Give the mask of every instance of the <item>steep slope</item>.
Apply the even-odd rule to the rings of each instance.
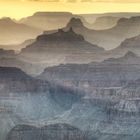
[[[36,28],[30,27],[26,25],[14,22],[14,21],[9,18],[4,18],[0,19],[0,31],[2,35],[0,37],[0,44],[6,45],[13,44],[17,44],[21,43],[26,40],[29,39],[35,38],[38,35],[42,33],[42,30]]]
[[[94,134],[92,139],[100,139],[107,140],[111,138],[112,139],[116,140],[120,139],[125,140],[130,139],[128,140],[134,139],[138,140],[138,138],[140,138],[139,132],[140,132],[139,126],[140,128],[140,118],[139,120],[140,112],[139,114],[140,108],[140,103],[139,96],[140,98],[139,87],[140,83],[139,80],[128,83],[116,92],[111,92],[109,96],[111,97],[107,99],[107,91],[105,91],[106,95],[105,94],[106,98],[103,97],[103,88],[102,86],[102,91],[100,91],[100,95],[96,94],[98,95],[93,97],[91,95],[84,98],[78,102],[73,105],[72,108],[65,112],[54,120],[55,123],[60,122],[58,123],[63,122],[68,123],[74,126],[82,129],[92,131],[90,132]],[[101,98],[98,97],[101,96]]]
[[[62,63],[80,63],[89,62],[93,60],[94,58],[99,60],[98,54],[103,53],[104,51],[104,49],[95,45],[93,45],[84,40],[84,39],[82,36],[75,33],[71,27],[68,31],[58,30],[58,32],[50,34],[44,34],[38,37],[37,38],[35,42],[23,49],[19,55],[19,56],[21,59],[25,59],[31,62],[38,62],[46,64],[46,66],[49,65],[54,65]]]
[[[119,140],[117,139],[128,140],[134,139],[138,140],[140,137],[139,133],[140,121],[139,117],[140,115],[140,99],[139,101],[140,95],[139,88],[140,82],[139,78],[140,72],[139,74],[140,67],[139,63],[140,58],[133,53],[129,52],[124,56],[120,58],[115,58],[109,59],[101,63],[92,63],[84,65],[76,65],[72,64],[66,65],[62,65],[55,67],[51,68],[47,68],[41,76],[42,79],[45,79],[45,75],[48,79],[63,83],[60,83],[64,85],[72,87],[77,87],[86,91],[88,94],[78,102],[72,105],[72,108],[57,116],[55,120],[49,122],[51,123],[53,122],[57,123],[63,122],[68,123],[74,126],[82,129],[91,131],[94,135],[93,138],[106,140],[110,139]]]
[[[128,52],[124,57],[120,58],[113,59],[109,59],[100,63],[78,64],[80,65],[74,64],[69,64],[56,66],[48,68],[45,69],[43,73],[39,76],[39,78],[44,79],[49,79],[50,81],[54,81],[66,86],[82,88],[83,90],[87,90],[87,92],[93,93],[93,96],[100,96],[100,94],[107,97],[113,92],[118,90],[129,81],[132,81],[139,78],[140,63],[139,62],[140,58],[138,57],[134,54],[130,52]],[[103,98],[102,95],[101,98]],[[95,89],[97,88],[98,90]]]
[[[127,51],[129,51],[133,52],[139,56],[140,56],[140,44],[139,46],[140,42],[140,35],[130,38],[127,39],[123,41],[120,45],[121,46],[119,46],[116,48],[110,51],[109,54],[113,56],[117,56],[116,57],[124,55]]]
[[[0,109],[1,113],[0,117],[3,116],[8,119],[5,119],[3,117],[0,128],[1,138],[4,138],[8,131],[12,127],[17,124],[23,123],[28,124],[33,124],[45,123],[49,120],[53,119],[58,115],[71,108],[72,104],[73,104],[81,99],[84,94],[76,89],[72,89],[52,83],[46,81],[38,80],[29,76],[19,69],[18,68],[4,67],[0,67]]]
[[[44,83],[40,81],[37,81],[32,78],[26,74],[21,70],[17,68],[11,67],[0,67],[0,82],[1,86],[0,93],[2,96],[10,96],[8,95],[12,92],[16,94],[12,96],[14,96],[19,95],[23,93],[31,92],[35,93],[40,90],[41,87],[42,86],[40,85]],[[38,90],[36,86],[38,85]],[[47,88],[46,89],[47,91]]]
[[[84,26],[80,19],[76,18],[72,18],[68,24],[66,28],[63,29],[66,30],[67,30],[72,27],[75,32],[79,34],[83,35],[84,38],[91,43],[96,44],[100,46],[105,48],[106,49],[112,49],[120,45],[120,43],[126,39],[127,38],[133,37],[139,34],[140,24],[140,17],[133,17],[128,19],[124,18],[120,19],[118,22],[118,24],[114,27],[110,29],[106,30],[102,30],[98,31],[89,29]]]
[[[49,82],[36,79],[26,74],[26,73],[19,69],[14,67],[0,67],[0,81],[1,87],[0,92],[1,96],[9,96],[12,91],[13,95],[14,96],[22,96],[24,93],[28,95],[27,93],[33,93],[33,95],[39,93],[45,92],[46,94],[49,90],[52,94],[53,95],[57,95],[57,93],[62,94],[60,95],[64,94],[66,95],[68,94],[73,96],[74,90],[60,86],[54,83],[52,83],[52,86]],[[56,97],[56,99],[59,103],[59,98],[57,99]],[[57,90],[57,91],[54,90],[58,89]],[[67,91],[68,89],[68,93]],[[62,102],[61,104],[63,104]],[[15,92],[15,95],[14,94]]]
[[[82,16],[73,14],[68,12],[38,12],[36,13],[35,13],[31,16],[24,18],[19,21],[19,23],[22,23],[29,26],[40,29],[45,31],[56,30],[57,30],[66,26],[66,25],[72,17],[77,17],[81,19],[85,26],[86,25],[88,28],[90,24],[85,20]]]
[[[73,105],[71,109],[60,116],[53,122],[63,122],[68,123],[74,126],[88,131],[92,133],[90,136],[94,137],[91,139],[102,139],[107,140],[110,138],[114,138],[112,139],[116,140],[119,138],[123,139],[122,140],[139,138],[139,125],[140,127],[139,120],[139,115],[135,113],[135,106],[136,105],[131,102],[129,104],[125,102],[126,103],[124,106],[120,107],[117,108],[118,104],[116,103],[112,103],[108,100],[88,99],[86,99]],[[126,109],[121,110],[122,108],[123,107]],[[108,109],[112,107],[112,110]]]

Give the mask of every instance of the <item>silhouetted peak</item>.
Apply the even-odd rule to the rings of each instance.
[[[78,26],[79,27],[83,26],[83,24],[80,18],[73,18],[69,21],[68,25],[69,27],[73,27]]]
[[[49,41],[47,42],[52,41],[79,41],[84,40],[83,36],[77,34],[73,31],[72,27],[67,31],[62,30],[64,29],[59,29],[58,32],[50,34],[44,34],[38,37],[37,40],[40,41]]]

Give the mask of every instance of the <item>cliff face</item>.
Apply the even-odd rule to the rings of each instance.
[[[140,42],[140,35],[137,35],[137,36],[130,38],[126,39],[122,42],[121,43],[118,47],[110,51],[110,54],[112,54],[112,56],[116,56],[117,57],[121,55],[123,55],[127,52],[130,51],[138,55],[139,57],[140,55],[140,44],[139,46]]]
[[[121,87],[127,83],[127,82],[135,80],[139,78],[139,71],[140,67],[139,63],[140,58],[133,53],[131,52],[127,52],[123,57],[117,58],[111,58],[104,61],[100,63],[78,64],[80,65],[72,64],[61,65],[47,68],[46,68],[43,73],[38,76],[38,78],[43,79],[49,79],[50,81],[54,81],[67,86],[80,88],[85,89],[92,89],[93,92],[96,88],[98,88],[98,90],[94,92],[100,94],[104,87],[106,91],[106,92],[110,90],[111,93],[111,86],[113,91],[120,87]]]
[[[49,120],[53,120],[56,116],[71,108],[71,107],[74,103],[79,101],[82,97],[83,96],[82,92],[77,90],[58,85],[57,84],[46,81],[38,80],[28,75],[19,69],[14,67],[0,67],[0,123],[1,121],[0,129],[2,130],[0,140],[3,140],[7,134],[7,133],[11,128],[17,124],[24,123],[22,124],[27,123],[32,124],[33,122],[36,123],[40,122],[42,119],[45,122]]]
[[[80,19],[76,18],[72,18],[65,28],[63,29],[65,30],[70,29],[68,28],[72,27],[74,31],[78,34],[80,34],[89,42],[93,44],[97,44],[97,45],[105,48],[106,49],[111,49],[115,48],[119,46],[121,42],[128,38],[130,38],[136,36],[140,34],[139,30],[140,28],[140,17],[132,17],[128,19],[126,18],[121,18],[116,25],[112,28],[104,30],[97,30],[89,29],[85,27]]]
[[[78,34],[73,31],[73,28],[71,28],[66,31],[64,31],[61,29],[59,30],[54,33],[48,34],[43,34],[37,37],[36,41],[30,45],[23,49],[22,49],[21,53],[28,52],[34,51],[36,49],[40,49],[41,52],[43,48],[46,49],[52,49],[56,48],[57,50],[61,50],[61,52],[63,47],[63,49],[66,48],[64,49],[75,50],[73,49],[77,50],[79,47],[79,53],[81,48],[81,51],[86,48],[88,52],[88,49],[95,51],[104,51],[104,49],[100,47],[96,46],[98,45],[93,45],[84,40],[84,38],[83,36]]]
[[[25,61],[29,61],[34,63],[38,63],[39,65],[37,66],[41,67],[43,64],[44,68],[49,66],[56,65],[63,63],[65,64],[68,63],[85,63],[90,62],[94,59],[98,60],[100,59],[99,54],[104,52],[105,50],[102,48],[96,45],[93,45],[85,40],[81,35],[75,33],[71,27],[68,31],[58,30],[57,32],[50,34],[43,34],[37,37],[36,41],[33,43],[27,46],[26,48],[22,49],[21,53],[17,56],[22,60]]]
[[[49,124],[56,123],[63,123],[70,124],[75,127],[84,130],[89,130],[94,134],[93,138],[95,137],[100,139],[105,135],[105,140],[111,138],[117,140],[121,138],[124,140],[128,139],[132,139],[139,138],[139,119],[140,113],[139,103],[140,93],[139,87],[140,83],[138,79],[140,74],[139,57],[131,52],[129,52],[122,57],[118,58],[112,58],[107,60],[100,63],[78,64],[80,65],[73,64],[61,65],[54,67],[46,68],[42,74],[37,79],[29,76],[19,69],[15,68],[0,68],[0,84],[3,84],[6,88],[0,89],[7,92],[1,92],[1,94],[6,93],[10,96],[6,102],[5,99],[1,99],[0,107],[4,107],[4,109],[11,107],[10,110],[12,110],[12,120],[8,117],[9,113],[4,116],[8,118],[8,124],[5,119],[4,122],[0,127],[4,129],[4,138],[10,128],[14,126],[23,122],[23,124],[33,124],[37,126],[43,125],[47,123]],[[11,136],[13,139],[13,135],[23,136],[23,140],[27,135],[27,137],[36,139],[40,134],[40,129],[36,128],[29,127],[30,131],[26,136],[25,132],[19,134],[15,133]],[[57,130],[61,135],[61,133],[65,134],[63,131],[61,132],[56,128],[53,127],[56,131],[51,131],[52,135],[49,132],[45,130],[41,128],[42,132],[44,132],[43,137],[45,137],[47,132],[47,137],[51,136],[57,137],[56,133]],[[23,98],[12,98],[16,95],[20,95],[22,96],[24,92],[26,96]],[[32,129],[34,134],[35,133],[39,132],[36,136],[36,138],[32,135]],[[66,127],[64,129],[68,130]]]
[[[41,91],[41,90],[43,83],[42,81],[36,80],[25,73],[21,70],[17,68],[13,67],[0,67],[0,83],[1,87],[0,89],[1,93],[1,97],[2,95],[5,96],[9,96],[10,92],[15,93],[15,97],[17,95],[21,95],[23,93],[27,94],[29,92],[33,93],[33,94],[38,92]],[[46,89],[44,90],[47,90],[47,83],[44,84],[46,84]]]
[[[28,40],[21,44],[14,46],[22,48],[21,52],[17,54],[13,51],[6,51],[0,48],[0,136],[0,140],[89,140],[89,136],[93,140],[140,140],[140,58],[138,54],[140,54],[140,35],[129,39],[125,38],[135,36],[140,33],[140,17],[133,17],[128,19],[124,18],[119,19],[118,23],[110,29],[97,31],[84,26],[84,21],[78,18],[72,18],[65,28],[64,26],[72,15],[71,13],[49,13],[39,12],[30,17],[19,21],[26,24],[16,23],[10,19],[0,19],[0,30],[7,36],[6,41],[10,39],[14,41],[34,35],[32,34],[36,26],[38,29],[34,33],[35,34],[45,29],[61,27],[63,29],[54,30],[41,34],[34,40]],[[35,78],[21,70],[38,71],[45,70]],[[112,48],[121,43],[119,47],[110,51],[105,51],[104,48]],[[110,58],[99,63],[104,57],[109,57],[111,56],[120,58]],[[4,36],[0,36],[0,41],[6,38]],[[6,46],[10,49],[10,45],[0,45],[0,47]],[[104,23],[106,19],[101,19]],[[58,25],[57,21],[61,20]],[[50,26],[46,27],[47,23]],[[96,60],[97,62],[92,62]]]
[[[86,94],[80,101],[73,104],[71,108],[67,111],[58,117],[54,122],[63,122],[71,124],[79,128],[86,130],[90,127],[93,132],[98,132],[94,135],[96,135],[98,139],[103,138],[106,140],[111,138],[116,140],[121,138],[122,140],[128,139],[136,139],[140,136],[138,135],[139,131],[139,122],[140,110],[139,105],[140,101],[139,100],[140,96],[139,87],[140,82],[139,81],[139,71],[140,67],[139,62],[139,57],[131,52],[127,52],[123,57],[117,58],[112,58],[99,63],[80,64],[80,65],[73,64],[61,65],[54,67],[46,68],[42,74],[37,78],[45,79],[49,79],[50,81],[54,81],[67,87],[76,88],[83,90]],[[137,126],[134,125],[137,123]]]

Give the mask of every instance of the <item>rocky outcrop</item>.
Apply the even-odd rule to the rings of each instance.
[[[74,31],[78,34],[80,34],[89,42],[93,44],[97,44],[97,45],[105,48],[106,49],[111,49],[115,48],[119,46],[121,42],[128,38],[130,38],[138,35],[139,34],[140,34],[139,30],[140,28],[140,17],[132,17],[128,19],[127,18],[123,18],[119,20],[117,25],[110,29],[97,31],[98,30],[89,29],[85,27],[79,18],[72,18],[65,28],[63,29],[65,30],[70,29],[68,28],[72,27]]]
[[[66,85],[74,85],[77,87],[82,87],[82,86],[86,88],[95,87],[111,87],[109,86],[117,87],[121,86],[129,81],[133,80],[138,79],[139,75],[138,69],[139,70],[140,69],[139,64],[139,57],[134,54],[130,52],[129,51],[126,55],[120,58],[116,58],[108,59],[100,63],[78,64],[80,65],[73,64],[69,64],[56,66],[48,68],[45,69],[43,73],[39,76],[40,78],[45,79],[45,78],[51,80],[58,82],[61,82]]]
[[[63,63],[86,63],[91,61],[94,59],[98,59],[98,62],[100,58],[98,54],[103,53],[104,51],[104,49],[95,45],[93,45],[84,40],[84,39],[82,36],[75,33],[71,27],[68,31],[58,30],[58,32],[50,34],[43,34],[37,38],[35,42],[23,49],[19,55],[20,59],[27,60],[31,62],[38,63],[42,64],[47,67],[48,66],[57,65]]]

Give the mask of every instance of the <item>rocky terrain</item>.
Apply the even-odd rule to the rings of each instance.
[[[53,140],[57,138],[57,140],[87,140],[89,139],[87,134],[85,133],[87,132],[83,132],[76,128],[72,126],[65,124],[53,124],[55,125],[50,125],[39,128],[33,126],[25,125],[20,125],[16,126],[11,130],[6,139],[7,140],[32,140],[30,139],[38,140],[42,140],[46,139],[49,140]]]
[[[46,81],[38,80],[29,76],[19,69],[10,67],[0,67],[0,115],[0,122],[2,122],[0,128],[3,129],[0,139],[3,140],[7,134],[10,129],[17,124],[20,124],[21,121],[26,124],[30,123],[31,125],[34,121],[34,123],[38,123],[45,118],[45,119],[50,120],[51,120],[57,115],[67,110],[71,107],[74,102],[76,102],[81,99],[84,93],[75,89],[72,89],[52,83],[50,83]],[[5,116],[4,118],[2,117]]]
[[[46,68],[43,73],[39,76],[39,78],[44,79],[49,79],[50,81],[52,80],[56,82],[61,82],[66,85],[73,85],[76,87],[83,87],[85,90],[86,86],[89,90],[90,87],[94,87],[93,88],[96,86],[103,87],[118,86],[117,87],[121,86],[126,83],[126,82],[135,80],[139,78],[139,71],[140,67],[139,63],[140,58],[135,54],[131,52],[127,52],[123,57],[117,58],[112,58],[105,60],[102,62],[93,62],[86,64],[70,64],[62,65]]]
[[[99,60],[99,54],[104,52],[104,49],[95,45],[93,45],[85,40],[81,35],[75,33],[71,27],[68,31],[64,31],[61,29],[56,32],[57,33],[47,34],[43,34],[37,37],[36,41],[26,47],[27,48],[22,49],[20,54],[19,55],[20,58],[24,60],[27,60],[31,62],[33,61],[34,62],[45,63],[49,65],[57,65],[63,63],[71,63],[75,62],[80,63],[85,63],[89,62],[94,59]]]
[[[76,140],[140,140],[140,51],[139,47],[140,41],[140,16],[132,17],[139,13],[134,13],[102,14],[105,16],[94,15],[96,22],[88,23],[82,16],[91,19],[92,15],[74,15],[70,13],[64,12],[49,13],[45,12],[38,12],[32,16],[16,21],[12,20],[8,18],[0,19],[0,29],[4,33],[3,39],[7,35],[6,40],[21,42],[19,41],[26,39],[23,43],[0,45],[0,74],[0,140]],[[89,29],[90,25],[98,27],[109,28],[105,30],[99,30]],[[38,35],[42,30],[48,30]],[[104,49],[115,48],[111,50]]]

